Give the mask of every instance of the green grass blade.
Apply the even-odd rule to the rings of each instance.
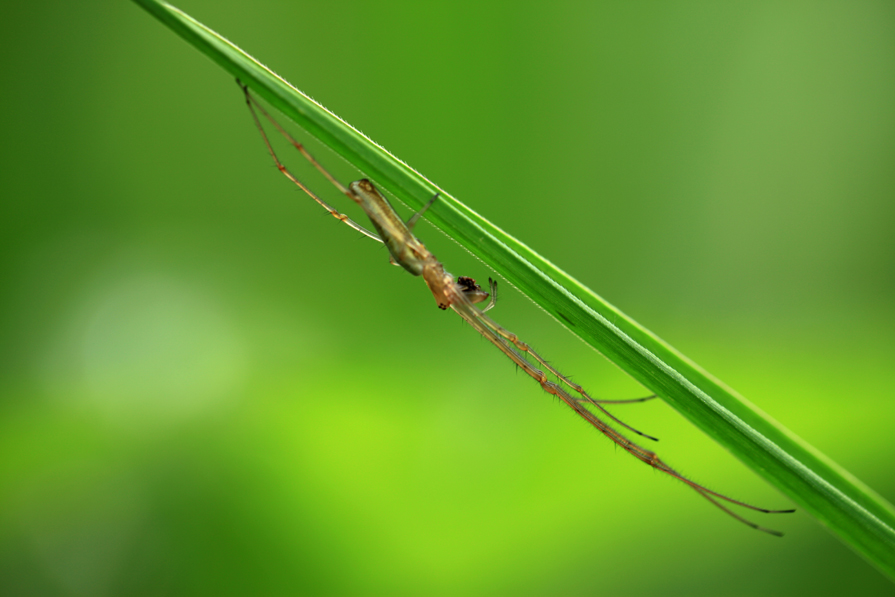
[[[425,217],[494,269],[564,325],[668,403],[812,515],[890,578],[895,579],[895,508],[846,471],[788,431],[664,342],[541,256],[468,208],[216,33],[170,5],[152,0],[135,1],[271,104],[411,207],[419,208],[438,191],[442,195]],[[238,101],[238,93],[234,87],[234,101]]]

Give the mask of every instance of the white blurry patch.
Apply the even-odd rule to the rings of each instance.
[[[153,274],[142,274],[130,278],[120,279],[100,291],[91,304],[83,329],[76,341],[80,364],[80,375],[88,401],[116,420],[145,422],[145,417],[175,420],[193,416],[218,406],[241,386],[247,369],[244,349],[232,326],[214,301],[184,281]]]

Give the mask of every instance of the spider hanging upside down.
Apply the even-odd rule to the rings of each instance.
[[[588,409],[593,408],[618,425],[649,440],[657,440],[629,426],[608,412],[602,404],[640,402],[651,399],[656,396],[631,400],[599,400],[592,397],[582,387],[563,375],[514,334],[502,327],[484,313],[495,305],[497,282],[489,278],[489,293],[471,278],[463,276],[454,278],[412,232],[417,221],[438,198],[437,194],[405,224],[386,199],[368,179],[351,182],[347,188],[338,181],[257,102],[245,85],[237,81],[243,90],[246,102],[268,150],[279,170],[333,216],[364,235],[386,245],[390,253],[392,263],[402,267],[414,276],[422,276],[441,310],[451,309],[510,358],[524,372],[537,381],[546,392],[555,396],[628,453],[648,465],[681,481],[729,515],[752,528],[777,536],[782,536],[781,532],[763,527],[744,518],[731,510],[724,502],[764,513],[789,513],[795,510],[770,510],[750,505],[715,492],[685,477],[670,467],[653,452],[637,445]],[[363,208],[377,232],[371,232],[330,206],[293,175],[280,161],[269,140],[259,117],[259,112],[319,171],[341,192]],[[556,377],[558,382],[550,381],[547,372]],[[483,309],[476,306],[488,300]],[[524,354],[529,356],[537,365],[525,358]]]

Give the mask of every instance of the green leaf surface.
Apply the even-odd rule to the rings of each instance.
[[[152,0],[134,0],[153,15],[272,105],[405,203],[419,209],[437,192],[443,197],[426,214],[427,219],[491,267],[569,329],[660,397],[814,517],[889,577],[895,580],[895,509],[872,490],[664,342],[538,254],[445,192],[218,34],[172,6]],[[786,525],[784,518],[773,523]]]

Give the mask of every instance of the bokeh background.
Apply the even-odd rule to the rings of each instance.
[[[2,156],[0,163],[0,593],[11,595],[477,594],[482,595],[892,595],[893,585],[803,512],[761,521],[788,534],[780,541],[736,524],[685,487],[624,455],[549,397],[457,318],[434,308],[423,283],[388,265],[384,250],[331,219],[276,173],[231,78],[133,3],[7,3],[0,9]],[[479,212],[566,269],[889,499],[895,499],[895,366],[895,6],[890,2],[505,2],[385,3],[182,0],[178,6],[228,37]],[[660,402],[616,408],[629,423],[661,437],[661,455],[688,475],[723,492],[767,507],[790,507],[789,501]],[[635,397],[643,390],[506,284],[495,316],[601,397]],[[484,279],[490,271],[424,222],[417,231],[451,271]],[[294,158],[294,167],[336,203],[357,215]],[[358,177],[322,148],[318,156],[348,178]]]

